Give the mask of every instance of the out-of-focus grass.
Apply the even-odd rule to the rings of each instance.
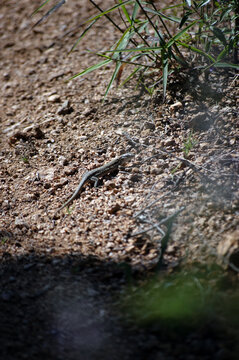
[[[237,330],[239,318],[239,289],[234,276],[230,276],[224,272],[225,271],[216,266],[213,267],[194,267],[190,269],[186,269],[169,275],[155,275],[153,278],[142,281],[136,285],[132,285],[126,290],[122,299],[122,307],[133,320],[139,324],[144,325],[158,324],[168,328],[174,328],[189,329],[196,328],[209,322],[222,327],[229,327],[233,330]]]

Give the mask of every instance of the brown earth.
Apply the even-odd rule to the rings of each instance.
[[[179,359],[230,359],[236,356],[234,331],[230,326],[219,331],[206,321],[199,329],[175,334],[166,331],[162,325],[144,327],[132,320],[130,313],[121,313],[119,300],[128,285],[128,271],[132,281],[149,276],[158,264],[162,253],[161,241],[170,237],[160,270],[162,274],[172,273],[185,264],[223,265],[223,271],[230,271],[230,281],[235,288],[239,266],[238,251],[239,198],[238,107],[238,77],[230,69],[210,73],[208,80],[195,71],[174,74],[169,83],[166,101],[162,104],[162,90],[160,85],[151,96],[133,80],[123,88],[114,87],[103,104],[102,100],[113,66],[107,67],[68,82],[69,77],[86,68],[98,60],[87,49],[98,51],[109,48],[119,35],[103,20],[85,37],[74,52],[67,54],[79,34],[74,29],[96,12],[88,1],[70,1],[43,23],[32,29],[40,15],[30,18],[38,3],[27,0],[17,1],[2,1],[0,7],[0,73],[1,81],[0,134],[1,191],[0,196],[1,283],[0,314],[2,359]],[[100,165],[125,152],[136,154],[126,168],[101,180],[97,188],[87,185],[79,198],[72,205],[69,212],[63,210],[53,221],[51,216],[73,192],[84,172]],[[151,74],[144,81],[149,86],[157,74]],[[173,217],[173,226],[169,235],[170,223],[169,216]],[[158,223],[167,219],[160,229]],[[105,9],[108,1],[100,3]]]

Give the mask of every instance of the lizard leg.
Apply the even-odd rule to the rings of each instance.
[[[94,187],[97,187],[99,181],[98,177],[93,176],[89,179],[92,180],[94,183]]]

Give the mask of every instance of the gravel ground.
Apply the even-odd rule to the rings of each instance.
[[[205,270],[212,266],[221,266],[219,280],[228,283],[221,291],[225,297],[233,297],[238,287],[239,159],[238,77],[230,70],[211,73],[208,80],[196,72],[174,74],[170,79],[166,101],[162,104],[162,88],[158,88],[151,97],[143,88],[137,89],[135,79],[124,88],[114,87],[105,102],[101,101],[112,71],[109,67],[70,82],[64,82],[71,76],[94,63],[96,58],[86,49],[100,50],[109,48],[119,35],[103,22],[98,22],[95,29],[85,37],[75,52],[66,55],[79,34],[74,29],[96,12],[88,1],[70,1],[45,22],[32,29],[32,25],[41,17],[29,18],[37,5],[28,0],[19,1],[2,1],[0,8],[0,75],[2,85],[0,91],[0,177],[1,181],[0,202],[1,277],[0,316],[0,343],[4,359],[160,359],[235,359],[237,337],[234,324],[228,320],[218,327],[216,319],[225,317],[220,312],[192,328],[170,329],[157,318],[147,326],[136,321],[130,310],[122,310],[121,306],[130,296],[126,295],[129,283],[137,293],[136,283],[142,287],[163,258],[159,274],[161,280],[184,268],[198,280],[198,270],[194,273],[195,264],[206,273],[211,273],[210,279],[199,281],[201,285],[214,289],[214,270]],[[73,202],[69,211],[63,210],[53,222],[52,215],[75,190],[83,173],[107,162],[116,156],[129,151],[136,155],[125,168],[102,179],[97,188],[87,184],[79,199]],[[169,242],[165,253],[161,246],[163,240]],[[106,8],[106,2],[100,2],[102,7]],[[234,320],[239,318],[237,309]]]

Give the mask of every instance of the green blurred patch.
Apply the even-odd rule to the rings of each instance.
[[[209,322],[215,325],[229,326],[236,329],[238,325],[239,315],[239,291],[236,277],[225,273],[221,268],[216,266],[210,267],[185,269],[173,274],[165,275],[156,275],[152,278],[147,280],[142,280],[136,285],[131,285],[125,293],[122,302],[123,309],[138,323],[143,325],[158,324],[169,327],[194,328]]]

